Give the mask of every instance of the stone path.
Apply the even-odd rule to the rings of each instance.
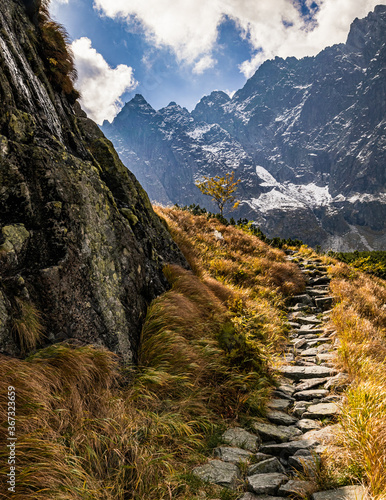
[[[287,303],[289,324],[292,328],[283,364],[280,368],[283,377],[269,404],[266,421],[255,421],[251,433],[241,428],[228,429],[223,436],[224,445],[214,449],[215,459],[193,470],[194,474],[204,480],[233,489],[243,483],[245,492],[239,500],[275,500],[297,496],[303,499],[307,494],[314,500],[361,500],[366,498],[364,489],[360,486],[351,486],[329,491],[313,493],[313,483],[296,479],[296,471],[313,471],[337,428],[336,417],[339,412],[340,393],[347,383],[346,375],[335,370],[332,363],[338,344],[334,330],[327,326],[333,299],[329,294],[329,276],[320,259],[307,260],[292,252],[287,256],[289,260],[296,260],[303,273],[307,276],[307,286],[304,294],[288,298]]]

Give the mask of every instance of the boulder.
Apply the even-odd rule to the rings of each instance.
[[[228,444],[232,446],[255,452],[258,450],[261,443],[260,437],[256,435],[249,432],[242,428],[237,427],[226,430],[222,437],[223,441]]]
[[[251,476],[247,477],[247,486],[248,490],[259,495],[274,495],[282,484],[287,482],[288,478],[285,474],[279,473],[269,473],[267,474],[258,474]]]
[[[215,484],[232,489],[234,489],[237,485],[237,481],[240,476],[240,472],[237,466],[231,463],[224,462],[219,460],[213,460],[201,466],[200,466],[193,469],[192,473],[197,477],[204,481]]]

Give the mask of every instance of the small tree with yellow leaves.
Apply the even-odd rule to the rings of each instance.
[[[202,181],[197,181],[195,184],[200,190],[204,194],[212,197],[219,209],[221,217],[222,216],[225,205],[233,203],[232,211],[235,207],[236,209],[240,202],[236,200],[234,194],[237,189],[237,187],[241,180],[234,180],[234,171],[231,174],[227,173],[225,177],[216,176],[214,177],[210,177],[204,176]]]

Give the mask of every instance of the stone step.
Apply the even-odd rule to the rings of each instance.
[[[315,298],[315,303],[318,308],[324,311],[330,309],[333,304],[334,300],[334,298],[330,296],[326,297],[321,297]]]
[[[288,476],[284,474],[280,473],[270,473],[266,474],[256,474],[252,476],[247,477],[247,486],[248,490],[258,495],[272,495],[276,494],[280,486],[288,481]]]
[[[319,290],[320,289],[307,289],[307,294],[311,296],[313,298],[324,298],[331,292],[327,289]]]
[[[314,493],[312,496],[312,500],[364,500],[368,498],[364,486],[347,486],[332,490]]]
[[[255,464],[249,465],[247,472],[247,476],[251,476],[256,474],[279,473],[285,474],[285,470],[283,466],[280,462],[277,457],[273,457]]]
[[[312,440],[297,440],[295,441],[291,441],[287,443],[282,443],[276,444],[272,443],[268,444],[262,446],[261,451],[264,453],[282,457],[282,458],[286,459],[290,456],[295,454],[298,450],[311,449],[318,444],[317,442]]]
[[[331,280],[327,275],[317,278],[311,279],[310,278],[309,284],[314,286],[315,285],[320,285],[329,284]]]
[[[302,433],[297,427],[291,426],[280,426],[262,422],[253,422],[252,425],[253,430],[257,432],[261,437],[263,442],[272,441],[279,442],[287,442],[295,437],[299,437]]]
[[[298,317],[296,318],[296,322],[301,324],[304,325],[318,325],[322,324],[322,321],[314,316],[308,316],[304,317]]]
[[[307,408],[307,411],[303,414],[303,418],[312,419],[318,419],[329,418],[335,416],[339,413],[339,406],[335,403],[320,403],[318,404],[312,405]]]
[[[253,457],[253,453],[243,449],[235,447],[229,447],[221,446],[214,449],[214,456],[222,461],[237,464],[241,462],[247,462]]]
[[[244,429],[239,427],[229,428],[231,429],[226,430],[222,436],[222,440],[226,443],[232,446],[244,449],[252,452],[256,452],[258,450],[261,443],[260,437],[249,432]]]
[[[271,399],[267,405],[268,408],[272,410],[276,410],[283,411],[287,409],[290,405],[290,401],[287,399],[273,398],[275,399]]]
[[[219,485],[231,489],[235,489],[240,477],[240,470],[235,464],[221,461],[219,460],[213,460],[201,466],[194,468],[192,472],[197,477],[204,481]]]
[[[296,391],[308,390],[315,387],[328,383],[329,381],[333,379],[333,377],[325,377],[323,378],[318,378],[306,380],[300,380],[300,382],[296,387]],[[327,389],[326,387],[323,388]]]
[[[294,424],[298,421],[297,420],[296,418],[286,413],[280,411],[274,410],[269,410],[266,415],[269,421],[275,424],[280,425],[289,426]]]
[[[329,391],[328,391],[324,389],[308,389],[310,390],[306,390],[298,392],[294,394],[294,398],[298,400],[306,400],[306,401],[310,400],[323,398],[329,394]]]
[[[294,380],[299,380],[313,378],[320,378],[329,377],[338,373],[333,369],[328,367],[316,366],[318,365],[304,367],[287,365],[280,368],[280,372],[287,377]]]

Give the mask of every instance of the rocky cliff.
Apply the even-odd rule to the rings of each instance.
[[[64,78],[56,73],[55,51],[63,50],[63,37],[58,26],[38,14],[40,2],[9,0],[0,4],[0,319],[0,352],[16,355],[25,355],[36,346],[68,339],[103,345],[120,355],[126,361],[135,360],[141,324],[150,301],[169,287],[161,271],[166,262],[187,264],[162,223],[152,210],[148,197],[134,176],[121,163],[113,147],[94,122],[88,119],[75,101],[76,93]],[[46,44],[41,43],[45,36],[53,55],[48,57]]]
[[[315,57],[276,59],[265,62],[233,97],[218,91],[204,97],[190,114],[186,111],[183,123],[174,105],[146,116],[142,123],[141,142],[129,131],[138,110],[135,98],[111,124],[105,124],[103,130],[113,140],[124,162],[139,174],[152,199],[165,202],[189,203],[194,201],[209,205],[199,194],[192,181],[203,175],[216,175],[233,169],[242,181],[240,195],[242,202],[236,216],[246,216],[256,221],[269,236],[298,237],[312,245],[320,244],[325,248],[345,250],[362,249],[383,249],[386,243],[386,181],[384,163],[386,144],[385,114],[386,110],[386,6],[379,6],[364,19],[353,21],[346,43],[328,47]],[[165,121],[165,109],[169,114]]]

